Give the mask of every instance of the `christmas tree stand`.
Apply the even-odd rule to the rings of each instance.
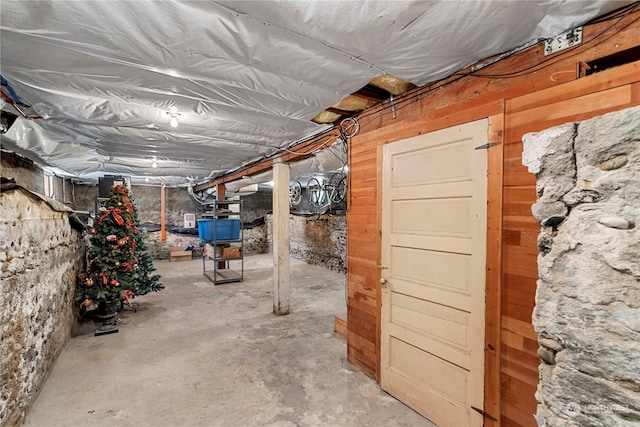
[[[104,303],[101,303],[97,313],[92,316],[95,323],[102,323],[102,326],[100,326],[95,329],[94,336],[104,335],[119,332],[119,321],[117,308],[120,302],[116,300]]]

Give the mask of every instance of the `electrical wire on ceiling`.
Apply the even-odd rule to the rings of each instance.
[[[400,99],[394,99],[394,108],[395,112],[413,104],[423,96],[428,95],[453,84],[467,77],[473,77],[495,79],[514,77],[519,77],[536,71],[540,66],[565,59],[572,52],[599,39],[619,24],[628,16],[640,7],[640,1],[631,4],[612,12],[608,15],[586,23],[583,26],[599,23],[615,19],[616,21],[586,41],[567,50],[558,56],[551,57],[534,65],[519,70],[501,74],[482,74],[477,71],[500,62],[522,51],[521,47],[498,56],[500,61],[489,61],[471,72],[463,73],[455,73],[431,85],[426,85],[409,91]],[[357,117],[362,128],[370,123],[394,112],[389,110],[384,102],[378,106],[373,107]],[[609,38],[640,19],[640,15],[610,34]],[[525,45],[528,48],[543,43],[544,39]],[[371,116],[371,120],[363,120]]]
[[[612,24],[605,28],[588,40],[580,44],[575,45],[565,50],[562,55],[550,57],[533,65],[520,70],[507,73],[490,74],[474,73],[456,73],[455,75],[491,78],[506,78],[519,77],[523,74],[527,74],[536,70],[541,67],[550,63],[554,63],[562,59],[566,59],[570,55],[568,54],[596,41],[600,43],[606,40],[635,22],[640,20],[640,16],[621,27],[614,33],[610,34],[608,38],[600,39],[600,38],[614,27],[620,23],[623,19],[634,11],[640,6],[640,2],[636,2]]]
[[[266,159],[273,158],[279,158],[288,153],[304,156],[311,155],[319,149],[327,145],[330,140],[339,135],[327,135],[331,132],[336,130],[336,126],[332,126],[322,131],[296,141],[267,155],[265,155],[247,162],[239,167],[231,169],[213,179],[213,181],[237,172],[248,169],[250,167]],[[292,150],[293,147],[297,147],[303,150],[313,147],[309,152],[297,151]]]
[[[218,179],[225,176],[247,168],[267,158],[277,158],[281,157],[286,153],[302,156],[313,155],[313,154],[329,145],[329,142],[335,142],[341,139],[346,148],[346,142],[358,132],[360,128],[357,118],[345,118],[339,125],[335,125],[316,134],[304,138],[294,142],[270,154],[251,161],[239,167],[226,172],[226,173],[215,178]],[[337,134],[332,134],[333,131],[337,131]],[[300,150],[293,150],[294,147]],[[341,165],[344,169],[345,164]],[[348,149],[342,149],[346,152]]]

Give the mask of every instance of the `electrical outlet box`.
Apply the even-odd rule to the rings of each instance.
[[[577,27],[552,38],[545,40],[545,44],[544,55],[546,56],[563,50],[582,43],[582,27]]]

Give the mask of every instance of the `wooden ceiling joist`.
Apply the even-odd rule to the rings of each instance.
[[[353,95],[373,101],[380,102],[389,98],[391,94],[385,90],[376,87],[371,85],[367,85],[359,90],[353,93]]]

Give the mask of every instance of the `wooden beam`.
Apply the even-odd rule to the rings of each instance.
[[[166,211],[165,188],[165,184],[161,184],[161,239],[161,243],[165,243],[166,241]]]
[[[340,317],[336,316],[334,316],[334,332],[338,333],[346,338],[347,336],[347,321],[344,319]]]
[[[273,191],[272,193],[273,205],[273,312],[277,315],[285,315],[290,313],[290,290],[289,286],[290,260],[289,253],[290,249],[289,232],[289,184],[290,176],[289,165],[285,163],[280,162],[273,164]]]
[[[352,94],[352,95],[356,96],[376,102],[380,102],[386,99],[390,98],[391,94],[387,91],[383,89],[370,85],[367,85]]]
[[[344,116],[350,117],[354,115],[355,114],[353,111],[349,111],[336,108],[332,107],[329,107],[324,110]]]
[[[226,186],[222,183],[220,183],[216,185],[216,201],[225,201],[226,199]],[[217,263],[217,267],[220,271],[221,270],[225,269],[227,265],[227,261],[220,261]],[[228,208],[228,204],[227,206],[224,206],[224,208]]]
[[[226,187],[224,183],[220,183],[216,185],[216,200],[218,201],[222,201],[226,200]]]
[[[333,142],[327,139],[336,138],[340,136],[338,129],[334,129],[330,131],[317,136],[309,140],[282,151],[270,157],[265,158],[214,179],[206,183],[200,184],[194,187],[193,191],[198,192],[206,189],[215,187],[219,184],[230,182],[240,179],[244,176],[252,176],[266,171],[271,169],[273,164],[279,161],[287,163],[298,161],[312,156],[316,150],[333,145]]]

